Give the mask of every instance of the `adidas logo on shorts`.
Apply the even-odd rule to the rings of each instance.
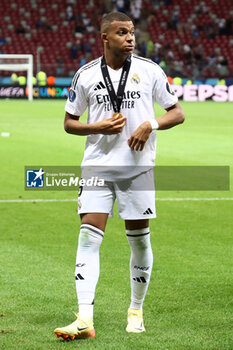
[[[152,214],[153,214],[153,212],[149,207],[143,214],[143,215]]]
[[[96,86],[94,89],[94,91],[104,89],[106,88],[104,84],[100,81]]]

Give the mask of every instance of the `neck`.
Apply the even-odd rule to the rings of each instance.
[[[116,55],[111,52],[107,52],[105,51],[104,55],[106,63],[108,66],[115,70],[119,70],[124,64],[125,60],[127,57],[127,55],[119,56]]]

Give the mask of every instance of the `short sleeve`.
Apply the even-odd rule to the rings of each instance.
[[[172,106],[177,103],[178,99],[169,83],[166,75],[163,71],[158,65],[156,68],[155,77],[155,81],[153,89],[153,99],[164,109],[166,109]]]
[[[65,107],[65,111],[73,115],[81,116],[85,111],[87,107],[88,104],[87,99],[85,95],[85,91],[81,81],[80,74],[78,70],[73,79]]]

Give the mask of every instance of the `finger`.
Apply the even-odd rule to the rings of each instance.
[[[133,151],[134,149],[137,144],[137,140],[133,138],[133,139],[130,146],[130,147]]]
[[[133,138],[131,136],[129,140],[128,138],[128,143],[129,147],[131,147],[133,140]]]
[[[114,125],[113,124],[112,129],[120,130],[120,132],[125,125],[127,123],[124,121],[120,124]]]
[[[131,147],[134,141],[135,141],[135,137],[133,133],[129,139],[128,138],[128,143],[130,147]]]
[[[135,147],[136,151],[141,151],[141,141],[138,141]]]
[[[113,125],[117,125],[122,123],[125,122],[126,124],[126,118],[124,117],[121,118],[113,119]]]
[[[144,141],[141,145],[140,151],[142,151],[144,148],[145,144]]]
[[[134,138],[134,136],[131,136],[128,142],[129,143],[129,147],[133,149],[134,149],[135,146],[137,142],[137,139]]]

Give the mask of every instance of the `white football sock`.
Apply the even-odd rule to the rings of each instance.
[[[78,247],[76,259],[75,277],[77,294],[79,307],[79,313],[81,318],[93,318],[93,314],[95,291],[96,286],[98,281],[100,268],[99,267],[99,249],[103,239],[104,233],[103,231],[91,225],[87,224],[82,224],[80,228]]]
[[[130,267],[131,289],[131,301],[130,308],[138,309],[142,309],[143,302],[149,285],[152,268],[153,262],[153,255],[150,240],[150,233],[149,228],[145,228],[136,230],[126,230],[127,237],[131,250]]]

